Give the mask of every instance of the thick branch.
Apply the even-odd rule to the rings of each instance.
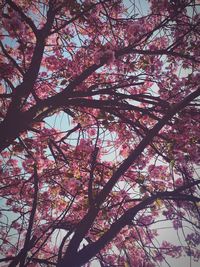
[[[157,199],[159,198],[162,199],[174,200],[174,201],[178,200],[196,202],[196,201],[200,201],[200,198],[184,194],[177,193],[184,190],[190,186],[191,187],[198,183],[193,183],[190,185],[181,187],[181,188],[172,192],[161,192],[154,195],[144,200],[137,205],[132,208],[131,208],[124,213],[119,219],[112,224],[109,230],[105,233],[95,242],[88,245],[78,252],[76,257],[74,258],[69,259],[68,262],[65,262],[66,265],[59,265],[59,267],[66,266],[72,266],[77,267],[81,266],[92,258],[109,242],[121,231],[123,227],[130,224],[138,212],[144,209],[145,209]],[[197,182],[200,183],[200,181]]]
[[[70,258],[75,258],[79,246],[83,238],[87,233],[94,221],[98,213],[98,209],[105,200],[109,194],[116,183],[117,183],[121,176],[125,174],[128,169],[133,163],[141,154],[144,150],[151,142],[153,139],[172,117],[194,99],[200,95],[200,88],[189,95],[182,101],[169,110],[167,114],[149,131],[133,152],[129,156],[119,167],[110,179],[96,198],[96,206],[92,207],[77,227],[77,230],[74,235],[69,245],[65,255],[62,262],[58,267],[64,267],[70,260]]]
[[[12,101],[9,107],[4,121],[0,125],[0,130],[1,134],[0,139],[0,151],[9,146],[14,139],[19,136],[19,134],[28,128],[28,125],[33,118],[27,116],[26,112],[20,112],[20,107],[22,109],[23,99],[28,97],[31,92],[34,94],[33,90],[39,71],[41,64],[42,59],[45,45],[45,40],[49,33],[52,26],[54,20],[55,14],[52,10],[50,7],[47,14],[47,21],[43,28],[38,32],[37,39],[32,58],[28,71],[25,73],[24,78],[22,83],[16,87],[15,91],[13,94]]]
[[[11,61],[14,66],[15,66],[22,76],[24,75],[24,73],[22,69],[17,63],[10,55],[4,47],[1,41],[0,40],[0,45],[2,50],[4,54],[7,58],[7,59]]]
[[[184,108],[189,103],[194,99],[200,95],[200,88],[198,88],[198,89],[189,95],[182,101],[173,107],[173,108],[169,109],[166,115],[150,130],[140,143],[129,156],[120,166],[108,182],[104,187],[100,193],[97,199],[98,206],[99,205],[101,205],[105,199],[112,189],[115,184],[119,179],[128,169],[138,157],[150,143],[153,139],[159,132],[175,114]]]
[[[31,18],[27,17],[20,7],[17,5],[11,0],[6,0],[6,1],[10,6],[11,7],[21,16],[22,20],[23,20],[29,25],[33,32],[34,32],[35,36],[37,36],[38,32],[37,28],[36,27]]]

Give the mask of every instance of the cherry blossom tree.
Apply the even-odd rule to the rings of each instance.
[[[1,79],[0,90],[0,120],[1,182],[0,235],[1,266],[52,266],[63,267],[94,266],[94,260],[99,266],[148,267],[160,266],[163,262],[169,267],[168,257],[177,258],[187,255],[197,262],[200,258],[198,247],[200,240],[199,228],[200,214],[199,174],[200,152],[199,72],[200,62],[200,2],[196,0],[152,0],[148,1],[118,0],[1,0],[0,75]],[[164,225],[170,221],[174,233],[183,236],[179,244],[159,239],[158,225]]]

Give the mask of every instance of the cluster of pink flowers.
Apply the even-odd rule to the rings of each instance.
[[[79,144],[76,148],[77,151],[82,152],[91,153],[93,151],[93,147],[90,140],[86,139],[80,139],[80,140]]]
[[[113,64],[116,58],[115,56],[115,52],[113,48],[110,44],[106,44],[101,50],[96,52],[94,56],[94,60],[95,64],[99,65],[101,64],[101,60],[106,60],[106,63],[109,65]]]
[[[138,221],[138,224],[142,226],[147,225],[147,226],[152,223],[153,223],[153,217],[150,215],[143,215],[145,216],[141,216]]]
[[[126,35],[127,33],[127,37],[130,43],[132,43],[140,36],[144,33],[144,29],[143,24],[138,21],[134,21],[136,22],[132,22],[128,25]]]
[[[10,18],[4,18],[3,21],[4,26],[7,31],[9,32],[10,36],[11,37],[15,37],[17,32],[18,33],[19,33],[23,35],[25,32],[25,23],[23,23],[21,19],[18,15],[18,14],[13,12],[9,14]]]
[[[11,77],[13,74],[14,76],[14,69],[12,65],[8,63],[0,62],[0,78],[4,78]]]

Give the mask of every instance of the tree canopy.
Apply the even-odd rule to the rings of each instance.
[[[0,182],[1,207],[0,212],[0,261],[3,266],[50,266],[65,267],[94,266],[94,262],[102,267],[156,267],[163,263],[169,267],[169,257],[178,258],[186,255],[195,261],[199,261],[200,255],[198,248],[200,241],[199,225],[200,217],[199,165],[200,161],[200,119],[199,104],[200,88],[199,84],[200,50],[200,2],[196,0],[152,0],[146,1],[126,0],[1,0],[0,57],[0,149],[1,153]],[[180,244],[161,239],[158,227],[165,227],[169,222],[174,234],[179,236]]]

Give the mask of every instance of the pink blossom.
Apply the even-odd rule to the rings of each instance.
[[[143,215],[145,216],[141,216],[138,221],[139,224],[144,225],[148,225],[152,223],[153,221],[153,217],[150,215],[145,215],[147,216]]]
[[[106,57],[107,61],[108,64],[112,64],[115,60],[115,52],[113,50],[109,49],[104,52],[104,56]]]
[[[100,64],[101,59],[103,55],[103,52],[101,51],[99,51],[95,53],[94,56],[94,63],[98,65]]]

